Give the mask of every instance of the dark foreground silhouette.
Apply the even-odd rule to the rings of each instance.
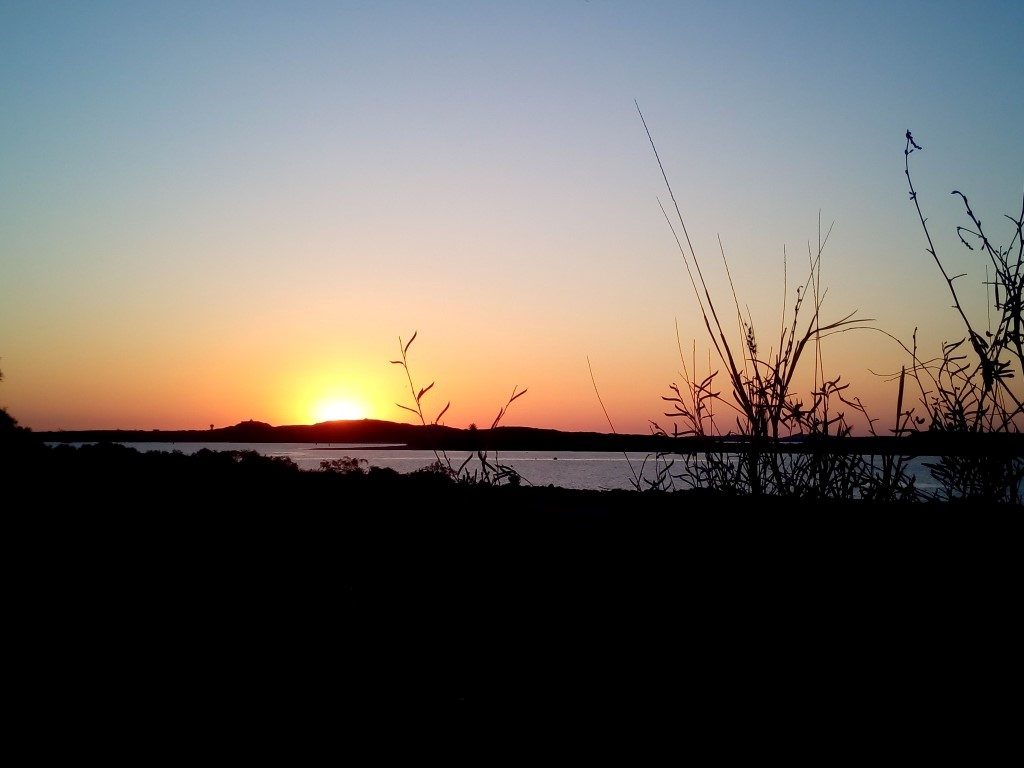
[[[716,727],[749,715],[791,716],[820,733],[847,727],[854,712],[896,733],[909,717],[962,718],[969,700],[973,715],[1006,719],[983,688],[1006,673],[1021,574],[1019,509],[934,505],[798,504],[695,494],[576,491],[555,488],[459,486],[435,474],[299,472],[290,464],[249,453],[144,454],[116,445],[46,448],[27,440],[4,451],[6,510],[13,577],[10,634],[35,675],[23,705],[90,709],[98,693],[120,700],[187,706],[195,718],[274,715],[327,724],[346,710],[394,704],[430,705],[603,706],[685,711],[690,725]],[[124,717],[144,728],[142,709]]]

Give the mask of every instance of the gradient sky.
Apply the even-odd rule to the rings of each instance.
[[[397,365],[398,338],[420,332],[409,357],[417,385],[438,382],[425,401],[451,425],[488,424],[516,385],[530,391],[512,406],[505,424],[609,431],[591,383],[587,356],[617,431],[646,433],[679,370],[674,328],[707,359],[698,307],[658,201],[665,189],[633,100],[644,112],[712,288],[728,307],[717,241],[721,236],[741,302],[749,306],[766,346],[778,327],[783,295],[783,248],[789,255],[790,301],[820,219],[835,226],[824,255],[825,319],[857,310],[887,332],[936,353],[941,340],[962,337],[944,282],[929,257],[903,175],[904,133],[909,127],[925,150],[911,157],[916,186],[939,250],[975,317],[984,317],[984,263],[957,244],[953,227],[966,222],[950,190],[962,189],[999,243],[1011,232],[1003,214],[1019,214],[1024,176],[1024,3],[1019,2],[453,2],[1,2],[0,7],[0,402],[31,428],[203,428],[252,418],[277,424],[322,421],[324,403],[346,403],[372,417],[406,421],[407,385]],[[906,356],[886,336],[866,330],[828,340],[823,359],[886,425],[895,409],[895,385],[874,374],[896,372]]]

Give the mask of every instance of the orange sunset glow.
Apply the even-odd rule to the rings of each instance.
[[[570,430],[609,431],[587,362],[616,431],[647,434],[652,421],[666,422],[663,398],[680,378],[679,342],[699,378],[722,367],[672,232],[659,206],[670,202],[636,105],[641,105],[717,308],[752,320],[762,352],[779,348],[778,323],[790,313],[819,229],[835,224],[821,258],[824,322],[857,311],[865,327],[826,338],[816,359],[825,377],[839,376],[884,432],[896,417],[897,377],[914,342],[929,356],[964,333],[904,188],[903,135],[910,126],[926,149],[914,158],[936,246],[960,279],[962,303],[972,316],[986,316],[986,274],[956,238],[964,209],[948,191],[965,189],[1000,241],[1020,193],[1022,99],[1006,99],[1006,75],[1022,70],[1019,51],[989,44],[1023,21],[1021,3],[996,3],[964,26],[953,6],[746,4],[743,9],[656,1],[649,3],[315,3],[298,11],[286,3],[175,5],[6,3],[0,9],[0,166],[0,404],[33,430],[209,428],[251,419],[279,425],[364,418],[414,422],[405,374],[393,365],[399,338],[421,333],[409,355],[416,388],[437,382],[423,403],[425,417],[458,427],[490,423],[515,386],[530,392],[511,406],[503,424]],[[814,384],[815,366],[802,364],[794,379],[806,401]],[[993,104],[1009,110],[1001,121],[980,125],[970,116],[990,113]],[[986,50],[987,56],[958,60],[956,50]],[[942,83],[942,94],[909,86]],[[722,427],[735,427],[725,404]]]

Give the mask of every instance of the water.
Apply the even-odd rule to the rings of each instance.
[[[534,485],[553,485],[567,488],[608,490],[633,488],[629,462],[639,471],[645,460],[651,461],[648,454],[640,453],[627,454],[606,452],[505,451],[497,455],[501,464],[511,466],[528,482]],[[191,454],[203,449],[218,451],[234,451],[253,450],[265,456],[289,458],[303,470],[318,470],[322,461],[348,457],[366,460],[366,465],[393,469],[404,474],[423,468],[436,461],[433,451],[413,450],[400,446],[382,447],[354,444],[267,443],[126,442],[123,444],[141,452],[154,451],[179,451],[184,454]],[[456,468],[471,454],[462,451],[450,451],[446,454]],[[479,462],[473,457],[466,469],[479,469]],[[489,458],[494,461],[493,452]]]
[[[657,472],[656,456],[647,453],[544,451],[503,451],[498,454],[498,461],[518,471],[525,482],[540,486],[553,485],[564,488],[605,490],[634,488],[634,472],[652,480]],[[375,446],[360,444],[260,443],[142,442],[125,442],[124,445],[141,451],[179,451],[185,454],[191,454],[203,449],[218,451],[235,451],[252,450],[266,456],[289,458],[303,470],[318,470],[322,461],[348,457],[366,460],[366,465],[393,469],[404,474],[424,467],[435,461],[435,454],[430,451],[408,449],[401,446]],[[923,464],[931,459],[921,456],[910,463],[910,472],[916,476],[918,488],[931,491],[938,487]],[[470,453],[450,450],[447,455],[456,468]],[[472,457],[467,469],[479,469],[479,462]]]

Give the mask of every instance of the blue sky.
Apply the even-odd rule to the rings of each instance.
[[[311,421],[315,404],[329,398],[359,401],[369,415],[399,419],[402,380],[388,364],[400,336],[419,330],[416,365],[453,403],[448,423],[488,422],[514,384],[531,388],[509,415],[512,422],[572,429],[606,429],[589,381],[588,355],[619,431],[645,431],[677,369],[674,325],[702,345],[699,315],[657,200],[665,191],[633,100],[644,112],[713,287],[724,290],[716,237],[721,236],[742,302],[774,329],[781,305],[783,247],[793,288],[820,218],[835,225],[825,256],[826,314],[855,310],[906,341],[917,326],[929,346],[960,333],[943,283],[927,254],[903,175],[903,134],[909,127],[925,150],[912,158],[916,184],[950,272],[968,272],[962,284],[974,312],[984,312],[983,267],[952,235],[963,214],[949,191],[962,188],[999,240],[999,218],[1020,212],[1024,168],[1023,3],[592,2],[163,3],[0,3],[0,365],[5,372],[0,403],[32,428],[206,426],[254,417],[277,423]],[[887,414],[894,398],[870,371],[899,369],[900,351],[875,333],[837,339],[825,357]]]

